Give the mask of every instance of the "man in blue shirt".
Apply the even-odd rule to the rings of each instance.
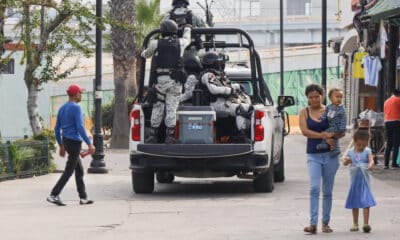
[[[48,202],[61,206],[66,206],[59,197],[59,195],[67,182],[74,172],[75,170],[75,178],[80,200],[80,204],[92,204],[93,200],[88,200],[83,179],[84,172],[81,160],[79,156],[81,149],[82,141],[85,141],[89,148],[88,152],[93,155],[95,149],[86,133],[83,122],[83,115],[80,107],[78,104],[81,100],[81,94],[84,90],[80,86],[73,84],[68,87],[67,93],[69,97],[69,101],[66,103],[59,109],[55,129],[55,134],[57,142],[59,146],[59,155],[64,158],[66,151],[68,154],[68,159],[63,173],[58,181],[52,190],[50,195],[47,199]]]

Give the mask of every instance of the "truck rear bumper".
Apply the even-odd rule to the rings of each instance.
[[[230,172],[251,171],[260,172],[265,170],[269,166],[268,159],[268,155],[264,154],[257,154],[253,152],[251,144],[191,144],[172,144],[168,145],[164,144],[138,144],[138,152],[130,154],[131,169],[136,172],[151,171],[182,171],[186,170],[203,171],[215,171]]]

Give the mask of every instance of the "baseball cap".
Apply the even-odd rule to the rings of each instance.
[[[80,87],[80,86],[76,84],[73,84],[69,86],[67,90],[67,94],[70,96],[74,96],[78,94],[79,93],[81,93],[86,90]]]

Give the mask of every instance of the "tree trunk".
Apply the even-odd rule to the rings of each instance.
[[[37,135],[41,133],[43,127],[40,121],[40,116],[39,114],[37,101],[38,99],[38,92],[37,87],[32,84],[27,85],[28,93],[27,106],[27,110],[31,128],[33,133],[33,135]]]
[[[132,70],[130,69],[135,69],[135,61],[122,61],[114,58],[114,75],[115,97],[115,101],[113,123],[112,133],[111,148],[124,148],[128,147],[129,139],[129,118],[127,102],[127,84],[130,79],[134,79],[134,76],[132,76]]]
[[[2,68],[2,61],[1,61],[4,50],[4,46],[3,46],[5,42],[4,29],[5,17],[5,13],[6,7],[4,3],[0,3],[0,68]]]
[[[111,144],[111,147],[116,148],[127,148],[129,144],[129,124],[127,100],[126,99],[128,92],[128,86],[130,91],[136,92],[137,85],[136,84],[135,49],[135,40],[133,30],[127,30],[116,27],[112,27],[112,42],[114,66],[114,84],[115,88],[114,92],[115,100],[113,124]],[[135,18],[135,0],[113,0],[109,3],[111,8],[110,13],[113,19],[128,26],[134,26]]]
[[[41,54],[34,46],[32,43],[32,39],[30,34],[32,29],[29,24],[27,24],[30,20],[30,14],[29,5],[25,5],[23,10],[24,12],[23,17],[24,15],[23,21],[25,22],[25,27],[24,31],[25,33],[24,40],[26,55],[26,66],[24,76],[24,80],[28,91],[27,108],[28,116],[30,123],[31,129],[34,136],[40,134],[42,131],[43,127],[40,121],[40,116],[39,114],[37,101],[38,99],[38,86],[39,82],[38,79],[35,79],[34,74],[35,70],[37,69],[39,64],[35,61],[35,57]]]

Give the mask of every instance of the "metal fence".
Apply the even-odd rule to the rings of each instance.
[[[44,140],[18,139],[20,140],[9,140],[5,142],[0,142],[0,181],[9,179],[29,177],[36,175],[40,175],[48,173],[50,169],[50,158],[49,143],[48,139]]]

